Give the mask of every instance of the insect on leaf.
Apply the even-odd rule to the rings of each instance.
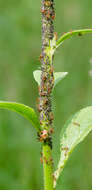
[[[55,72],[54,75],[55,82],[54,83],[54,88],[64,77],[65,79],[65,76],[69,73],[67,72]],[[39,70],[37,70],[33,72],[33,75],[35,80],[38,84],[39,85],[40,85],[41,79],[41,71]]]
[[[38,132],[40,130],[40,126],[39,121],[35,112],[34,109],[33,109],[30,107],[23,104],[18,103],[14,102],[2,101],[0,101],[0,109],[7,109],[18,113],[24,117],[24,118],[28,119],[31,123],[36,129]]]
[[[56,182],[65,165],[65,164],[73,150],[80,142],[84,140],[84,139],[92,129],[92,106],[90,106],[88,107],[83,109],[78,112],[69,119],[64,126],[61,132],[60,145],[60,150],[61,152],[60,159],[57,170],[56,170],[54,174],[56,179],[54,183],[54,187],[56,186]]]

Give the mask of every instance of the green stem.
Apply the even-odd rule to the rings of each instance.
[[[58,39],[60,40],[57,40],[56,44],[56,48],[60,46],[63,42],[65,40],[70,38],[75,35],[81,36],[88,33],[92,33],[92,29],[79,29],[81,30],[76,30],[65,33]]]
[[[53,190],[53,169],[52,152],[52,136],[51,138],[52,132],[49,131],[52,130],[52,125],[54,117],[53,118],[52,107],[52,101],[51,96],[54,85],[54,81],[53,62],[53,55],[51,50],[50,42],[52,42],[54,35],[54,25],[53,23],[55,16],[54,4],[54,0],[42,0],[41,10],[42,16],[42,50],[40,58],[41,58],[41,81],[39,89],[39,94],[40,98],[39,101],[40,113],[40,117],[41,133],[39,134],[40,138],[41,143],[42,142],[43,156],[43,160],[44,180],[44,190]]]
[[[44,144],[43,147],[43,163],[44,177],[44,190],[53,190],[53,174],[52,176],[53,172],[53,164],[52,157],[52,153],[51,149],[49,145]]]

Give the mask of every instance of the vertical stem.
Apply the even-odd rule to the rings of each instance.
[[[53,65],[52,60],[53,62],[53,53],[52,53],[50,44],[53,39],[54,35],[54,28],[53,21],[55,17],[54,4],[54,0],[42,0],[41,12],[42,14],[42,52],[40,57],[41,59],[41,72],[42,70],[41,77],[41,83],[39,88],[40,102],[39,107],[40,105],[40,123],[42,131],[41,132],[39,135],[40,136],[40,140],[42,143],[43,162],[44,178],[44,190],[53,190],[53,169],[52,152],[52,136],[51,138],[52,131],[52,127],[51,129],[53,119],[52,106],[51,98],[51,94],[54,84]]]
[[[41,63],[41,68],[42,72],[41,77],[41,82],[39,94],[40,96],[40,123],[42,127],[42,129],[44,129],[48,130],[52,124],[53,116],[51,108],[51,94],[54,84],[53,66],[52,60],[53,58],[51,53],[50,44],[50,43],[54,36],[54,32],[53,19],[55,14],[54,9],[53,0],[42,0],[42,6],[41,10],[42,14],[42,46]]]
[[[52,163],[53,165],[52,161],[51,152],[52,152],[50,146],[46,145],[43,145],[43,163],[44,177],[44,190],[53,190],[53,174],[52,176],[53,172],[53,166]]]

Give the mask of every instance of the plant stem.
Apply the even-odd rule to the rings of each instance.
[[[44,190],[53,190],[53,174],[52,176],[53,172],[53,168],[52,157],[51,153],[52,155],[52,151],[50,147],[51,146],[45,145],[43,145],[43,163],[44,177]]]
[[[40,140],[42,143],[43,164],[44,176],[44,189],[47,190],[53,190],[53,163],[51,153],[52,155],[52,140],[50,131],[52,124],[53,116],[52,109],[52,105],[51,96],[52,90],[54,86],[54,82],[53,65],[53,53],[52,53],[50,44],[53,39],[54,35],[54,30],[53,21],[55,17],[54,4],[54,0],[42,0],[41,12],[42,14],[42,52],[40,57],[41,59],[41,72],[42,70],[41,77],[41,83],[39,89],[40,101],[39,105],[40,109],[40,122],[42,133],[40,133]],[[44,132],[46,133],[44,136]]]
[[[41,68],[42,72],[41,77],[41,82],[39,96],[40,94],[40,111],[41,109],[40,116],[40,123],[42,127],[42,129],[44,129],[48,130],[50,127],[52,122],[51,117],[51,103],[52,105],[51,98],[51,94],[54,84],[54,79],[52,63],[52,55],[50,53],[50,42],[53,38],[54,36],[54,32],[53,19],[52,19],[55,14],[54,9],[53,0],[48,0],[50,1],[44,0],[42,0],[42,5],[41,9],[42,15],[42,45],[41,62]],[[49,5],[48,3],[49,1]]]

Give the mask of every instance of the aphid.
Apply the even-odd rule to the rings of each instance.
[[[43,142],[43,140],[40,136],[39,141],[42,142]]]
[[[66,151],[65,152],[65,154],[64,154],[66,158],[69,148],[67,147],[62,147],[62,150]]]
[[[63,32],[63,34],[66,34],[66,32]]]
[[[46,6],[51,6],[52,4],[53,3],[49,1],[45,1],[44,4]]]
[[[52,76],[50,80],[49,81],[50,85],[51,83],[51,88],[53,88],[54,84],[54,80],[53,73],[51,73]]]
[[[51,16],[52,20],[56,19],[55,18],[55,14],[54,14]]]
[[[44,82],[43,80],[41,86],[42,92],[44,90],[45,86]]]
[[[43,155],[43,152],[40,152],[42,158]]]
[[[49,116],[50,118],[50,120],[54,120],[54,117],[53,112],[50,112]]]
[[[54,129],[52,128],[50,128],[49,133],[49,134],[53,134],[54,133]]]
[[[40,135],[41,134],[38,134],[38,138],[37,138],[39,142],[43,142],[43,140]]]
[[[41,126],[43,124],[41,120],[40,123]]]
[[[55,174],[52,174],[53,180],[56,181],[56,179]]]
[[[57,32],[54,32],[54,35],[56,42],[58,38]]]
[[[39,60],[40,62],[43,58],[43,55],[41,54],[40,53]]]
[[[43,162],[43,160],[41,156],[40,159],[41,165]]]
[[[51,75],[54,71],[54,68],[52,64],[51,66],[50,71]]]
[[[43,158],[46,164],[48,164],[48,162],[45,156]]]
[[[51,13],[50,15],[50,11],[48,11],[46,15],[46,18],[49,19],[50,19]]]
[[[51,92],[51,87],[48,87],[48,94],[52,93]]]
[[[41,156],[42,158],[43,156],[43,152],[40,152]]]
[[[44,75],[44,79],[43,81],[43,77],[42,76],[42,81],[41,86],[43,92],[43,90],[46,91],[46,86],[45,81],[44,83],[45,77]]]
[[[65,150],[69,151],[68,150],[70,149],[67,147],[63,147],[60,149]]]
[[[48,139],[48,144],[51,148],[52,150],[52,137],[50,135]]]
[[[44,141],[48,136],[48,131],[47,130],[43,130],[42,132],[41,130],[41,134],[40,136]]]
[[[42,109],[40,105],[40,104],[35,105],[37,106],[38,113],[39,111],[40,113]]]
[[[40,95],[41,89],[39,85],[38,84],[38,91]]]
[[[40,93],[41,96],[46,96],[47,94],[47,92],[45,91],[41,92]]]
[[[48,131],[46,130],[44,130],[40,132],[40,135],[38,132],[38,139],[40,142],[44,142],[48,137]],[[42,124],[42,123],[41,122],[41,124]]]
[[[45,74],[42,76],[42,80],[45,81],[47,78],[46,74]]]
[[[46,98],[43,99],[43,103],[45,106],[48,102],[48,99]]]
[[[66,151],[64,155],[65,155],[66,158],[68,151]]]
[[[51,156],[49,159],[50,162],[53,162],[53,158]]]
[[[45,9],[41,9],[41,13],[44,14],[46,13],[46,10]]]
[[[41,91],[41,87],[39,85],[38,87],[39,95],[42,96],[48,95],[47,94],[47,92],[45,91]],[[42,84],[42,88],[44,89],[44,84]]]
[[[37,133],[37,140],[41,142],[40,139],[40,135],[41,134]]]
[[[80,126],[80,124],[76,122],[73,122],[74,125],[79,126]]]

